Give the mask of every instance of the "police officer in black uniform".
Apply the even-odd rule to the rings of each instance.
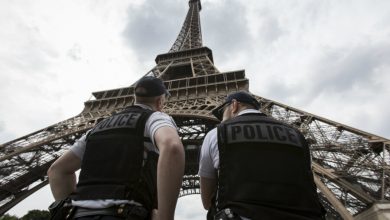
[[[201,178],[201,194],[204,207],[208,210],[208,219],[277,220],[281,219],[296,220],[312,220],[323,219],[324,210],[318,198],[311,168],[311,159],[308,145],[303,135],[292,126],[268,117],[259,111],[260,103],[251,95],[245,92],[237,92],[228,96],[223,104],[214,110],[213,114],[223,122],[206,135],[201,151],[199,174]]]
[[[137,84],[135,88],[135,104],[116,114],[101,121],[92,129],[72,146],[70,150],[53,163],[48,171],[49,181],[53,195],[57,201],[64,199],[70,195],[72,210],[69,219],[100,219],[104,220],[125,219],[163,219],[172,220],[184,171],[184,149],[177,132],[176,126],[171,117],[161,111],[168,93],[162,81],[154,77],[143,77]],[[79,180],[76,186],[75,171],[81,168]]]

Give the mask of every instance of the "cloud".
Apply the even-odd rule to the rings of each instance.
[[[390,3],[386,1],[379,1],[375,4],[368,4],[363,1],[336,3],[331,1],[323,2],[302,1],[298,4],[293,2],[257,1],[250,4],[245,4],[245,9],[251,38],[246,38],[248,47],[243,49],[246,55],[238,56],[245,58],[238,61],[242,63],[236,67],[246,69],[246,75],[250,82],[250,90],[256,94],[312,113],[363,130],[370,131],[386,137],[390,137],[389,129],[382,128],[385,119],[390,117],[386,110],[390,107],[388,103],[390,91],[386,83],[389,79],[389,63],[390,29],[387,23],[389,17],[386,8],[390,7]],[[222,59],[220,66],[229,66]],[[367,122],[362,125],[362,114]],[[221,38],[222,45],[225,40]]]
[[[242,65],[242,61],[248,58],[252,52],[250,43],[251,43],[251,36],[249,32],[248,22],[245,16],[246,12],[245,3],[240,1],[229,1],[229,4],[225,1],[204,1],[201,13],[202,24],[203,44],[213,50],[215,62],[217,66],[224,68],[219,71],[227,71]],[[220,62],[223,65],[219,66]]]
[[[207,212],[203,207],[199,193],[195,195],[191,195],[182,197],[179,198],[175,214],[175,219],[180,220],[204,220],[206,217]]]
[[[82,49],[80,45],[81,44],[75,43],[77,44],[74,44],[72,48],[68,50],[68,53],[67,53],[69,57],[75,61],[79,61],[81,60],[83,56],[82,53]]]
[[[6,130],[6,126],[4,121],[2,120],[0,120],[0,140],[4,140],[2,139],[6,137],[2,137],[5,135]]]
[[[0,38],[3,42],[7,42],[0,49],[0,98],[3,103],[0,108],[0,113],[5,124],[7,125],[5,131],[1,132],[0,142],[15,138],[22,133],[32,132],[34,129],[43,128],[52,117],[55,118],[56,111],[50,113],[50,116],[46,116],[45,119],[39,118],[40,112],[45,114],[45,110],[52,110],[50,103],[55,101],[52,97],[59,94],[55,91],[49,93],[46,86],[50,85],[56,82],[56,77],[54,73],[50,71],[53,61],[57,60],[59,55],[55,48],[45,40],[39,27],[34,20],[29,20],[22,16],[19,16],[17,12],[13,7],[9,7],[8,16],[0,18],[0,23],[3,28],[0,31]],[[42,110],[42,106],[49,106]],[[26,115],[28,119],[23,121]],[[24,123],[22,127],[19,122]],[[24,113],[24,117],[19,116]]]
[[[38,209],[39,210],[47,210],[49,206],[54,200],[49,185],[46,185],[46,186],[40,189],[35,193],[28,197],[10,210],[7,213],[11,215],[15,215],[20,218],[21,218],[30,210]]]
[[[10,12],[12,16],[4,18],[0,23],[3,28],[2,29],[0,34],[7,43],[2,46],[0,50],[0,58],[2,61],[0,67],[2,75],[15,74],[19,74],[27,72],[30,72],[29,77],[39,77],[39,73],[45,71],[50,62],[58,57],[58,53],[43,37],[37,24],[33,21],[28,22],[23,18]],[[19,71],[18,73],[12,72],[12,71],[16,66]]]
[[[388,58],[390,55],[390,42],[386,42],[384,43],[378,43],[374,45],[361,45],[350,48],[335,48],[325,53],[313,64],[314,66],[306,76],[305,86],[303,90],[305,92],[301,99],[307,99],[306,104],[307,104],[318,96],[323,93],[328,94],[348,95],[351,91],[364,97],[356,97],[356,99],[372,96],[378,91],[382,91],[386,90],[387,85],[382,79],[386,76],[389,69]],[[371,89],[375,87],[375,91]]]
[[[0,115],[7,126],[0,138],[0,142],[4,142],[43,128],[76,115],[81,112],[84,103],[90,96],[91,92],[127,86],[134,82],[137,77],[148,71],[139,66],[128,47],[124,47],[120,33],[123,29],[126,9],[130,6],[127,2],[109,3],[92,1],[80,3],[70,1],[64,2],[38,1],[31,4],[14,2],[0,3],[0,40],[5,43],[0,49],[0,97],[3,103],[0,107]]]
[[[132,5],[128,8],[127,21],[128,21],[124,29],[123,34],[125,41],[130,48],[135,51],[137,57],[142,61],[153,60],[159,54],[168,52],[179,32],[183,21],[184,21],[187,10],[186,8],[187,4],[182,4],[185,2],[178,0],[169,0],[165,1],[153,0],[148,0],[139,5]]]
[[[388,110],[390,106],[387,106],[386,109],[383,109],[381,114],[377,117],[380,117],[381,121],[380,119],[379,122],[374,123],[371,127],[376,128],[377,131],[376,132],[377,134],[385,138],[389,139],[390,137],[390,115],[388,112]],[[374,133],[374,131],[373,129],[368,132],[370,132]],[[365,119],[361,120],[363,121],[367,120]],[[378,133],[379,131],[379,134]]]
[[[390,82],[390,48],[390,17],[388,12],[390,1],[379,0],[374,3],[363,0],[329,1],[302,0],[298,1],[276,1],[202,0],[201,22],[204,45],[213,50],[215,63],[221,71],[232,71],[246,68],[246,75],[250,82],[250,89],[253,93],[356,128],[390,138],[390,87],[385,83]],[[188,10],[188,1],[179,0],[103,1],[59,1],[40,0],[32,2],[0,1],[0,41],[4,42],[0,48],[0,116],[0,143],[25,135],[78,114],[92,92],[128,86],[154,66],[153,60],[158,54],[168,52],[179,32]],[[180,219],[204,219],[205,213],[197,196],[195,201],[189,196],[180,198],[177,214]]]
[[[390,56],[390,42],[376,42],[371,44],[363,44],[347,47],[335,47],[319,48],[320,53],[315,54],[315,56],[308,59],[311,62],[306,67],[303,74],[292,72],[286,69],[283,72],[287,75],[268,75],[266,82],[262,88],[270,96],[275,100],[283,103],[327,118],[372,133],[376,133],[381,136],[390,137],[389,129],[386,122],[390,117],[390,113],[386,110],[390,108],[390,103],[384,100],[389,100],[390,89],[387,84],[390,79],[389,73],[390,69],[390,63],[387,61]],[[283,71],[277,68],[272,71]],[[254,81],[261,83],[260,78]],[[289,64],[289,60],[283,62]],[[365,121],[363,126],[362,121]]]
[[[323,70],[318,70],[318,75],[325,76],[323,80],[330,88],[332,84],[335,91],[343,91],[355,86],[361,87],[365,86],[372,87],[384,86],[384,83],[378,80],[383,72],[378,72],[387,62],[390,55],[390,44],[380,44],[371,46],[369,45],[362,45],[356,48],[351,48],[342,49],[326,56],[322,63]]]
[[[123,32],[123,35],[127,44],[137,55],[141,62],[152,60],[159,54],[168,52],[178,35],[185,19],[186,14],[188,10],[188,4],[183,4],[183,1],[176,0],[164,1],[151,0],[145,1],[139,5],[133,5],[128,8],[128,22]],[[233,1],[229,4],[222,4],[221,2],[209,1],[202,1],[202,9],[200,13],[201,18],[201,24],[204,46],[213,45],[214,57],[219,60],[226,60],[237,61],[237,55],[250,45],[247,44],[249,38],[248,29],[245,24],[247,23],[245,16],[232,16],[232,14],[245,14],[245,9],[240,1]],[[202,22],[204,20],[208,22]]]

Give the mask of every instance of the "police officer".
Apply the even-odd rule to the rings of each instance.
[[[201,149],[199,170],[202,202],[205,209],[209,210],[207,219],[226,219],[277,220],[281,219],[298,220],[314,220],[323,218],[323,209],[318,198],[311,168],[311,162],[309,149],[304,137],[298,130],[286,124],[268,117],[259,111],[260,104],[252,95],[241,91],[229,95],[224,103],[212,112],[222,123],[206,135]]]
[[[85,135],[75,142],[69,150],[52,164],[48,171],[49,181],[53,196],[57,200],[62,200],[71,194],[72,204],[75,210],[73,219],[100,219],[104,220],[119,219],[162,219],[172,220],[184,172],[184,149],[177,132],[176,123],[166,114],[161,112],[167,94],[169,94],[161,80],[154,77],[145,77],[140,79],[135,88],[135,104],[116,114],[101,121]],[[76,184],[75,171],[81,168],[78,184]]]

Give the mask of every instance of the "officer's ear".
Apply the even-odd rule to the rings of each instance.
[[[158,111],[161,111],[163,107],[165,99],[164,95],[159,96],[156,100],[156,107]]]
[[[232,105],[231,109],[232,107],[232,112],[233,114],[237,114],[238,113],[240,108],[239,103],[238,101],[234,99],[233,101],[232,99],[232,102],[231,107]]]

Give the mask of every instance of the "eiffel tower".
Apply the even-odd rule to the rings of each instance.
[[[261,110],[269,116],[291,124],[302,131],[310,144],[313,170],[321,201],[328,212],[328,219],[390,219],[390,171],[389,150],[390,140],[344,125],[260,96],[255,96],[262,105]],[[155,60],[157,65],[146,74],[162,78],[171,95],[163,109],[176,120],[179,133],[184,145],[186,154],[185,174],[179,196],[199,194],[198,159],[199,151],[204,135],[219,122],[209,113],[220,104],[229,93],[242,90],[249,91],[249,81],[245,76],[245,70],[221,72],[214,66],[212,51],[208,48],[203,46],[199,13],[202,8],[200,0],[189,0],[189,9],[180,33],[168,53],[158,55]],[[0,145],[0,214],[3,214],[18,203],[44,186],[48,183],[46,172],[50,165],[60,156],[83,134],[94,126],[97,121],[119,111],[134,102],[134,84],[127,87],[91,93],[95,99],[86,101],[83,111],[78,115],[19,138]]]

